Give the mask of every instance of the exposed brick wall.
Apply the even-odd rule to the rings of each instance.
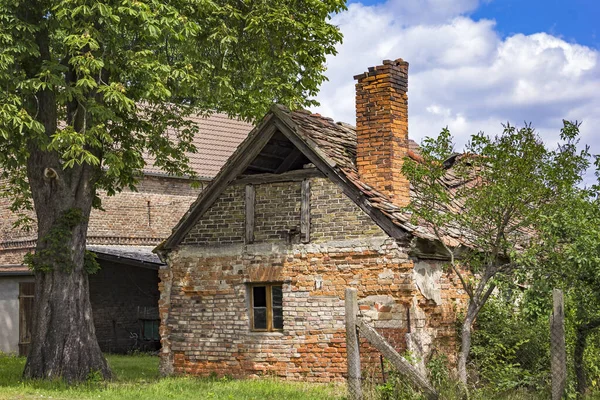
[[[440,305],[425,297],[415,283],[413,262],[408,255],[408,245],[386,237],[378,227],[332,183],[322,178],[311,179],[311,244],[290,242],[277,233],[299,225],[300,203],[300,184],[296,182],[256,185],[256,244],[244,244],[244,185],[230,187],[190,232],[181,246],[169,254],[169,267],[160,271],[161,298],[160,302],[162,343],[161,368],[164,373],[188,373],[204,375],[214,372],[221,375],[247,376],[271,374],[292,379],[326,381],[342,379],[345,371],[344,290],[348,287],[357,287],[363,315],[400,351],[423,344],[428,354],[437,349],[453,357],[455,346],[454,320],[465,299],[452,276],[441,274],[435,284],[446,289]],[[284,332],[265,333],[250,332],[247,287],[250,282],[283,282]],[[365,362],[379,362],[379,355],[366,345]],[[226,235],[228,243],[219,242],[219,234]],[[232,228],[239,236],[237,241],[232,240]],[[227,226],[226,215],[232,225]]]
[[[294,245],[285,252],[265,251],[263,245],[223,246],[212,254],[208,248],[186,247],[170,255],[169,269],[160,270],[163,292],[161,299],[163,358],[173,360],[172,370],[176,373],[191,373],[204,375],[212,373],[242,376],[269,373],[288,378],[324,381],[341,379],[345,373],[344,290],[349,286],[358,288],[360,298],[376,295],[385,295],[394,297],[393,309],[389,314],[397,313],[399,317],[389,320],[383,315],[369,317],[372,324],[401,351],[406,348],[405,335],[408,331],[405,306],[419,298],[417,307],[430,308],[412,316],[411,328],[413,334],[432,334],[435,342],[440,344],[440,351],[451,353],[455,343],[453,330],[456,311],[451,302],[436,306],[423,298],[414,285],[401,284],[412,274],[412,262],[392,242],[371,246],[358,242],[350,248],[330,248],[326,246]],[[250,331],[247,297],[247,282],[263,281],[259,277],[268,275],[272,281],[283,281],[284,329],[282,333],[259,333]],[[378,360],[378,356],[372,350],[365,352],[365,362]],[[450,297],[461,298],[455,291]]]
[[[190,204],[196,200],[203,186],[192,188],[189,180],[151,176],[147,176],[139,182],[137,193],[126,189],[114,196],[110,196],[100,193],[104,210],[92,210],[88,232],[88,244],[99,244],[150,245],[159,243],[170,235],[172,229],[189,208]],[[37,238],[35,224],[29,232],[12,228],[17,218],[9,209],[10,201],[0,197],[0,264],[20,264],[24,254],[33,249]]]
[[[158,343],[144,342],[141,336],[141,324],[139,318],[140,307],[157,308],[159,296],[158,285],[158,275],[155,270],[147,269],[120,264],[115,264],[100,260],[101,270],[97,273],[89,277],[90,285],[90,300],[92,304],[94,323],[97,338],[102,350],[108,352],[125,352],[133,350],[136,342],[130,335],[134,333],[139,335],[138,348],[156,348]]]
[[[394,61],[384,61],[383,65],[370,68],[368,72],[357,76],[356,93],[356,112],[357,154],[356,163],[361,180],[390,197],[395,204],[405,207],[410,201],[410,183],[401,173],[403,158],[407,156],[409,147],[408,134],[408,63],[399,59]]]
[[[279,242],[288,240],[290,230],[300,231],[301,182],[283,182],[280,183],[257,185],[255,192],[255,224],[254,239],[255,243],[264,242]]]
[[[344,240],[375,236],[384,237],[385,233],[348,198],[344,195],[339,187],[326,178],[312,178],[310,199],[311,215],[311,242],[318,243],[331,240]],[[255,185],[255,220],[254,243],[289,241],[291,230],[300,231],[301,182],[282,182]],[[244,228],[245,224],[245,185],[234,185],[227,189],[198,222],[185,238],[183,244],[201,245],[243,243],[245,234]]]
[[[20,246],[15,248],[11,247],[0,248],[0,265],[15,265],[22,264],[23,258],[28,252],[32,251],[32,247],[26,247],[24,248]]]
[[[244,231],[245,215],[244,196],[245,190],[243,185],[235,185],[228,188],[204,215],[198,222],[194,228],[190,231],[184,240],[184,244],[202,245],[240,243],[244,242]]]
[[[146,243],[144,239],[152,238],[157,243],[170,235],[172,229],[189,208],[190,204],[195,201],[202,188],[192,188],[188,180],[147,176],[139,183],[137,192],[126,190],[114,196],[106,196],[101,193],[102,205],[105,211],[95,210],[91,213],[88,233],[89,243],[107,243],[101,238],[125,238],[129,240],[125,244],[136,244],[132,239],[139,239],[139,244]]]
[[[314,178],[311,182],[311,194],[310,198],[311,208],[311,242],[318,243],[333,240],[343,240],[386,235],[383,230],[372,221],[370,217],[360,210],[355,203],[342,193],[341,188],[328,179]]]
[[[12,199],[0,196],[0,264],[2,264],[2,249],[6,246],[2,246],[2,243],[33,239],[35,238],[35,230],[28,232],[22,229],[14,229],[13,225],[18,220],[18,216],[9,209],[12,203]],[[0,180],[0,193],[5,191],[6,180]],[[36,214],[32,211],[28,211],[24,213],[29,217],[34,218]]]

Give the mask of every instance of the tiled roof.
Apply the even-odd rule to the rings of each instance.
[[[351,182],[365,197],[370,206],[379,210],[396,225],[420,238],[431,240],[437,239],[432,227],[422,222],[413,224],[412,215],[392,202],[385,194],[379,192],[360,179],[356,165],[356,130],[354,126],[343,123],[336,123],[331,119],[304,110],[298,111],[291,111],[281,106],[277,108],[290,117],[294,126],[290,127],[310,145],[317,153],[321,154],[326,162],[339,174]],[[457,227],[446,227],[442,233],[444,241],[448,246],[470,245],[470,241],[465,232]],[[450,167],[442,180],[442,184],[451,192],[464,183]],[[412,139],[409,143],[409,156],[419,162],[418,146]],[[451,203],[451,207],[461,208],[459,204]],[[411,197],[415,196],[414,188],[411,186]]]
[[[190,161],[190,166],[196,173],[199,177],[210,178],[214,177],[237,147],[247,136],[253,127],[252,124],[239,120],[229,118],[226,114],[215,113],[207,117],[195,116],[188,118],[196,123],[199,129],[193,140],[198,152],[193,154],[188,154]],[[144,172],[162,174],[162,170],[152,165],[150,157],[147,157],[149,164],[144,168]]]

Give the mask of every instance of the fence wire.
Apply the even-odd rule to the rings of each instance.
[[[469,356],[467,390],[473,394],[472,399],[499,398],[560,399],[575,394],[576,390],[572,345],[566,346],[573,341],[565,338],[574,330],[565,319],[564,301],[560,292],[556,290],[553,294],[553,306],[551,314],[533,317],[513,303],[501,298],[491,301],[474,326],[471,350]],[[348,358],[348,399],[376,400],[419,398],[427,398],[427,393],[409,382],[404,371],[399,371],[382,353],[365,342],[359,331],[356,340],[356,349],[360,354]],[[428,369],[425,378],[434,385],[440,399],[452,398],[466,388],[457,382],[455,361],[434,357],[425,361]]]

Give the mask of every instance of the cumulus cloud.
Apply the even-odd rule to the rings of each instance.
[[[470,134],[482,131],[491,134],[499,132],[506,121],[519,125],[530,121],[547,142],[552,143],[557,140],[563,118],[583,121],[582,130],[583,141],[590,144],[594,153],[600,153],[600,138],[595,131],[600,122],[600,54],[597,50],[563,40],[547,33],[529,35],[517,34],[503,38],[497,33],[494,20],[474,20],[468,16],[478,5],[478,0],[390,0],[382,5],[368,6],[353,2],[345,12],[334,17],[333,23],[339,25],[344,35],[344,42],[338,48],[338,55],[327,60],[329,82],[324,84],[318,97],[321,104],[315,111],[345,122],[354,122],[354,76],[386,59],[402,58],[409,62],[409,136],[418,141],[424,137],[436,134],[447,125],[459,143],[464,143]]]

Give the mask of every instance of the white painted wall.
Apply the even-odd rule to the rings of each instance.
[[[28,282],[34,280],[30,277],[0,277],[0,352],[9,353],[18,353],[19,331],[19,282]]]

